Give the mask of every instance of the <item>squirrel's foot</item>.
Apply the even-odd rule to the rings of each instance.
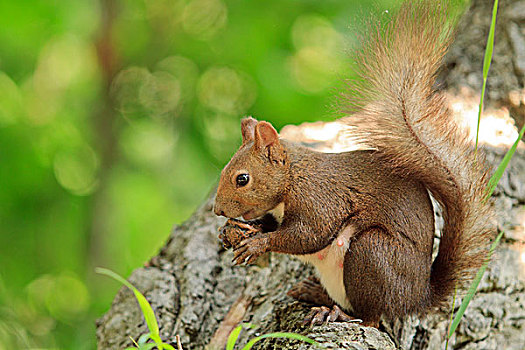
[[[287,295],[297,300],[305,302],[312,303],[318,305],[323,305],[329,307],[334,306],[334,302],[329,296],[325,289],[321,284],[319,280],[316,276],[310,276],[309,278],[302,281],[294,285],[287,293]]]
[[[325,306],[313,307],[310,312],[303,321],[303,325],[310,325],[312,327],[316,325],[321,325],[325,323],[332,322],[362,322],[362,320],[354,318],[348,315],[335,304],[331,309]]]
[[[362,325],[366,327],[370,327],[379,328],[379,321],[363,321]]]

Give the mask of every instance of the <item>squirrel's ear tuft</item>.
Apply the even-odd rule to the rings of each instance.
[[[255,128],[258,122],[257,120],[252,117],[242,118],[241,123],[242,143],[245,144],[249,142],[254,141]]]
[[[279,144],[279,139],[278,134],[274,127],[269,123],[265,121],[260,121],[255,127],[255,146],[261,149],[271,146]]]

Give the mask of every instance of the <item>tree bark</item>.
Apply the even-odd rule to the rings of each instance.
[[[225,251],[217,238],[218,230],[225,220],[212,214],[213,193],[188,221],[174,229],[164,247],[145,267],[135,270],[129,279],[148,299],[155,311],[160,326],[162,339],[175,344],[175,336],[179,334],[184,349],[223,348],[229,332],[240,322],[249,322],[259,327],[243,331],[237,343],[244,344],[256,335],[279,331],[296,332],[307,336],[330,348],[365,349],[444,349],[451,310],[444,310],[425,316],[414,316],[392,322],[382,322],[379,330],[354,324],[329,324],[311,328],[303,327],[301,323],[310,306],[293,300],[285,295],[293,284],[313,274],[313,270],[292,257],[276,254],[270,255],[256,266],[233,267],[231,250]],[[458,329],[449,344],[449,349],[525,349],[525,151],[522,144],[493,195],[499,229],[506,233]],[[524,77],[525,53],[525,1],[506,1],[500,4],[493,63],[489,77],[486,114],[499,116],[511,114],[519,125],[523,123],[525,106]],[[446,59],[446,64],[440,78],[453,102],[476,104],[479,98],[483,57],[492,8],[490,1],[474,1],[469,12],[461,22],[457,40]],[[99,349],[121,349],[132,344],[130,336],[136,339],[148,331],[132,293],[123,287],[116,296],[110,310],[96,322]],[[281,132],[287,137],[320,149],[333,149],[341,139],[337,137],[307,139],[305,131],[323,128],[322,122],[296,127],[287,127]],[[298,341],[279,339],[267,339],[260,342],[260,349],[308,349],[314,347]],[[509,146],[487,146],[486,153],[491,164],[498,165]],[[513,126],[508,119],[496,125],[506,132]],[[461,301],[456,299],[456,311]]]

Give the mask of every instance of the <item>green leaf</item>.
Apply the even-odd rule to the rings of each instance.
[[[172,345],[165,343],[163,343],[161,344],[164,349],[169,350],[176,350]]]
[[[165,346],[165,345],[162,341],[159,334],[152,334],[150,337],[155,343],[157,346],[159,350],[163,350]]]
[[[141,345],[146,343],[150,338],[150,334],[148,333],[146,334],[144,334],[140,336],[137,342],[138,344],[136,345]]]
[[[319,347],[319,343],[305,336],[298,334],[294,333],[280,332],[274,332],[276,333],[271,333],[262,335],[252,339],[244,346],[243,350],[247,350],[251,349],[256,342],[265,338],[286,338],[300,340]]]
[[[102,268],[95,268],[96,272],[110,277],[121,283],[133,291],[141,309],[145,319],[147,325],[150,332],[150,337],[153,341],[156,338],[160,339],[158,323],[157,323],[154,312],[146,298],[130,283],[128,281],[112,271],[108,269]]]
[[[510,160],[515,152],[520,141],[524,135],[525,131],[525,124],[520,131],[517,139],[507,152],[495,172],[490,179],[486,191],[486,198],[488,199],[492,194],[495,189],[497,184],[501,178]]]
[[[500,232],[492,244],[489,251],[487,255],[487,259],[483,265],[478,271],[465,297],[462,302],[458,311],[455,316],[449,331],[448,338],[452,336],[460,322],[463,315],[470,302],[473,297],[480,282],[484,274],[489,262],[493,252],[498,245],[501,238],[504,232]]]
[[[149,338],[149,334],[143,334],[139,339],[137,343],[131,336],[130,338],[133,342],[135,346],[136,347],[129,347],[124,350],[150,350],[157,345],[154,343],[146,343]]]
[[[483,80],[481,93],[479,106],[478,111],[478,116],[476,137],[475,148],[477,153],[478,146],[479,130],[481,115],[483,109],[483,105],[486,83],[491,62],[493,54],[494,38],[495,27],[498,5],[498,0],[495,0],[493,8],[491,26],[489,31],[489,35],[487,39],[486,51],[485,51],[483,67]]]
[[[252,324],[248,323],[244,323],[240,325],[233,329],[228,338],[227,343],[226,350],[233,350],[240,333],[243,328],[256,328],[256,326]]]
[[[227,343],[226,350],[233,350],[236,342],[243,327],[244,326],[240,325],[233,329],[228,338]]]

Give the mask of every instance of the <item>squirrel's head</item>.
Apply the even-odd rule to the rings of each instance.
[[[222,171],[215,201],[214,212],[218,215],[234,218],[241,216],[247,221],[262,216],[277,206],[283,200],[287,187],[289,168],[286,150],[280,141],[276,130],[270,123],[249,117],[241,120],[242,145]]]

